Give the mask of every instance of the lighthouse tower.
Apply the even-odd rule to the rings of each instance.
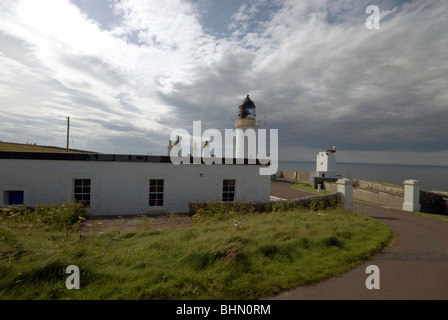
[[[317,176],[320,177],[332,178],[336,178],[336,147],[333,146],[331,149],[328,149],[324,152],[319,152],[316,159],[316,168]]]
[[[236,158],[253,159],[257,159],[257,143],[256,139],[257,135],[257,131],[259,127],[259,123],[256,119],[255,106],[254,102],[249,98],[249,94],[240,104],[239,107],[239,112],[238,119],[235,123],[235,129],[242,129],[240,130],[236,130],[236,147],[235,156]],[[251,139],[249,132],[246,131],[249,129],[253,129],[255,134],[254,139]]]

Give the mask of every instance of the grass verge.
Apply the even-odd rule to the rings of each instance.
[[[51,227],[47,224],[38,226],[32,225],[25,219],[12,219],[10,215],[0,215],[0,299],[222,299],[255,299],[269,297],[289,288],[314,283],[352,268],[381,250],[391,240],[392,232],[387,226],[376,220],[353,212],[341,210],[325,211],[299,211],[220,217],[194,219],[194,225],[190,227],[155,230],[150,229],[132,232],[115,232],[80,234],[68,228],[63,229]],[[77,265],[80,270],[81,289],[69,291],[64,284],[68,276],[64,271],[68,265]]]
[[[0,151],[5,151],[28,152],[50,152],[63,153],[67,152],[66,148],[57,147],[49,146],[44,146],[29,144],[14,143],[4,142],[0,142]],[[70,154],[71,153],[90,153],[89,151],[77,150],[73,149],[69,149]]]
[[[433,213],[417,212],[413,212],[413,214],[414,214],[426,217],[438,219],[446,221],[448,221],[448,216],[446,215],[439,214]]]
[[[307,192],[318,193],[317,189],[314,189],[313,186],[312,186],[307,183],[296,183],[291,186],[292,190],[293,189],[299,190]],[[321,194],[327,194],[331,193],[330,191],[321,189]]]

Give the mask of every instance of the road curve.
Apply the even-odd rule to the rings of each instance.
[[[394,231],[396,238],[393,243],[375,257],[350,271],[338,276],[322,281],[315,285],[303,286],[284,292],[271,299],[276,300],[412,300],[448,300],[448,221],[435,218],[419,216],[408,212],[355,202],[353,210],[379,220],[386,224]],[[271,186],[272,195],[286,199],[305,196],[304,192],[296,193],[290,189],[290,184],[283,182],[273,182]],[[368,265],[376,265],[379,269],[379,289],[366,289],[366,279],[371,275],[365,272]]]

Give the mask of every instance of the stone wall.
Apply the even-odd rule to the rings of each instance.
[[[321,186],[322,189],[325,190],[332,192],[337,192],[337,186],[336,182],[332,181],[323,181],[322,185]]]
[[[309,173],[294,171],[280,171],[278,175],[276,175],[276,177],[283,178],[291,180],[304,180],[308,181],[309,179],[310,174]]]
[[[365,201],[377,204],[391,208],[401,210],[403,209],[404,195],[404,188],[390,186],[368,181],[354,179],[353,192],[353,197]],[[448,192],[432,191],[420,191],[420,212],[439,214],[448,215]],[[324,181],[322,187],[322,189],[337,193],[337,184],[329,181]]]
[[[387,207],[401,210],[403,205],[404,195],[404,191],[402,188],[398,188],[368,181],[353,179],[353,197],[361,200],[385,206]],[[337,192],[337,184],[332,181],[324,181],[321,189],[327,190],[333,192]]]
[[[293,180],[297,180],[297,172],[287,171],[281,171],[282,173],[281,177],[287,179]]]
[[[420,211],[422,212],[440,214],[448,215],[448,192],[431,191],[431,192],[424,191],[420,191],[420,207],[421,205]]]
[[[355,187],[362,189],[369,190],[376,192],[383,192],[400,196],[404,196],[404,188],[399,186],[394,186],[380,183],[363,180],[353,179],[354,184],[354,188]]]
[[[322,189],[330,191],[335,192],[337,191],[337,187],[334,187],[329,184],[333,184],[336,185],[336,180],[337,182],[338,178],[330,178],[318,177],[314,177],[314,189],[318,189],[318,185],[320,184]]]

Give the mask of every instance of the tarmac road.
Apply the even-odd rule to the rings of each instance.
[[[396,238],[391,245],[373,258],[352,270],[336,277],[325,280],[315,285],[295,288],[272,298],[276,300],[413,300],[448,300],[448,221],[435,218],[419,216],[411,213],[362,203],[354,202],[354,210],[384,222],[394,231]],[[290,184],[283,182],[272,182],[271,187],[272,195],[282,198],[289,199],[311,195],[309,194],[290,189]],[[379,269],[379,289],[367,289],[366,281],[370,274],[365,272],[368,265],[376,265]]]

